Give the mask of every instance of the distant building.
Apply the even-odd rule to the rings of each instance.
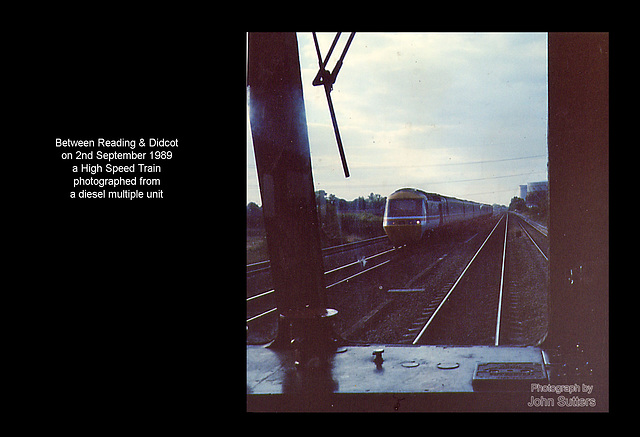
[[[520,195],[519,197],[526,201],[528,196],[535,193],[548,193],[548,181],[541,181],[537,182],[530,182],[525,185],[519,185],[520,191]],[[532,205],[528,200],[527,206],[531,207]]]
[[[548,181],[540,181],[538,182],[530,182],[525,186],[526,190],[526,196],[531,196],[529,200],[525,196],[523,199],[527,200],[527,202],[527,206],[532,207],[531,198],[538,197],[530,195],[537,194],[548,193]],[[523,186],[521,184],[521,192]]]
[[[541,191],[545,192],[544,191],[548,192],[548,181],[542,181],[538,182],[532,182],[528,183],[527,188],[528,193]]]
[[[520,196],[518,196],[524,200],[525,200],[527,195],[527,185],[520,185]]]

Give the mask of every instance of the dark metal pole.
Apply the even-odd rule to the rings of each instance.
[[[332,122],[345,177],[348,178],[350,175],[339,130],[334,108],[330,94],[338,74],[343,64],[344,58],[355,35],[355,32],[352,32],[336,65],[333,72],[329,72],[325,68],[340,36],[341,32],[337,33],[325,59],[323,60],[321,55],[316,33],[312,32],[313,37],[319,64],[319,70],[312,83],[315,86],[323,85],[328,103]]]
[[[347,163],[341,138],[333,105],[330,93],[330,87],[325,84],[325,92],[327,99],[328,103],[337,143],[345,177],[348,178],[350,174]]]
[[[317,214],[300,69],[297,39],[295,33],[250,33],[248,40],[248,75],[250,122],[262,202],[271,268],[280,320],[276,345],[287,345],[310,325],[323,327],[323,323],[317,321],[337,313],[333,310],[327,310],[323,263],[321,250],[319,222]],[[324,328],[314,332],[303,336],[324,335]],[[308,342],[316,341],[322,343],[321,339],[308,339]]]
[[[601,378],[601,387],[605,388],[608,372],[608,204],[608,171],[609,123],[608,86],[609,36],[603,33],[550,33],[549,38],[549,132],[548,137],[550,206],[549,229],[550,240],[549,335],[544,345],[548,351],[559,354],[571,381],[589,376]]]

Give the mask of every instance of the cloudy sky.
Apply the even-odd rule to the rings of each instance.
[[[346,56],[332,92],[332,98],[351,175],[347,180],[344,176],[323,87],[310,84],[318,71],[318,62],[311,32],[298,34],[301,67],[315,188],[348,200],[375,193],[385,196],[402,187],[412,187],[431,192],[487,203],[509,204],[511,198],[519,193],[519,185],[547,179],[547,37],[545,33],[456,34],[452,33],[357,33]],[[249,125],[247,127],[247,202],[261,203]],[[348,37],[347,31],[341,37],[327,67],[332,71]],[[318,33],[321,54],[326,55],[335,33]]]

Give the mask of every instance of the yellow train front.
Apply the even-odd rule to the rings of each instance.
[[[383,221],[383,228],[385,232],[394,246],[399,246],[418,241],[421,239],[428,226],[427,213],[427,197],[425,193],[415,189],[400,189],[391,194],[387,199]]]

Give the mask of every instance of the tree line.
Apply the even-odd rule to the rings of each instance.
[[[338,244],[355,239],[376,237],[383,234],[382,223],[386,201],[386,197],[371,192],[368,197],[361,196],[350,201],[338,197],[323,190],[315,191],[318,215],[321,225],[321,232],[323,244]],[[255,203],[251,201],[247,206],[247,228],[263,228],[262,213],[262,208]]]
[[[526,200],[516,196],[512,198],[509,207],[509,211],[514,211],[523,213],[527,213],[532,216],[544,221],[548,220],[549,203],[548,198],[548,191],[535,191],[527,194]]]

